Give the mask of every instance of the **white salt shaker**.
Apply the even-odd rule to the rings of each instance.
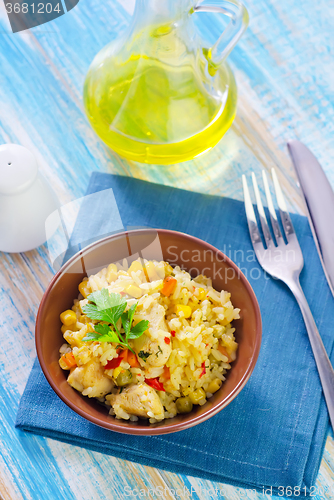
[[[23,146],[14,144],[0,145],[0,251],[13,253],[29,251],[43,244],[46,240],[45,223],[48,216],[58,208],[57,198],[49,185],[39,172],[37,161],[33,153]]]

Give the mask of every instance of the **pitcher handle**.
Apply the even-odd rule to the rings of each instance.
[[[236,0],[199,0],[193,10],[193,12],[212,12],[221,13],[231,18],[231,20],[222,34],[217,41],[208,51],[208,57],[215,67],[219,66],[232,50],[248,26],[249,18],[248,13],[243,4]]]

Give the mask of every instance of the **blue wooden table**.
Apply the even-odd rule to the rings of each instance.
[[[94,134],[85,117],[82,101],[82,85],[89,65],[96,53],[128,25],[134,5],[133,0],[81,0],[77,7],[63,17],[31,30],[12,34],[2,1],[0,5],[0,143],[14,142],[26,146],[37,155],[42,173],[49,180],[62,205],[85,194],[91,172],[96,170],[121,174],[193,190],[242,199],[240,173],[276,168],[292,211],[303,212],[303,206],[286,148],[287,139],[297,138],[306,143],[318,158],[334,187],[334,34],[334,0],[245,0],[251,19],[248,31],[229,58],[237,79],[239,92],[238,111],[234,124],[215,149],[193,161],[169,167],[143,165],[126,161],[107,149]],[[38,499],[101,499],[128,498],[128,492],[143,489],[146,498],[158,498],[154,493],[159,485],[165,499],[210,499],[210,487],[218,486],[222,493],[218,498],[268,498],[262,494],[150,468],[15,430],[14,423],[18,404],[36,354],[34,344],[34,322],[40,300],[53,272],[48,260],[46,246],[24,254],[0,254],[0,333],[1,339],[0,362],[0,500]],[[329,435],[316,485],[315,499],[334,498],[334,441]],[[219,18],[210,33],[212,39],[220,33]]]

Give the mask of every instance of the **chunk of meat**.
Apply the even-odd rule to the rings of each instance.
[[[164,340],[167,332],[163,332],[163,335],[159,335],[157,339],[153,341],[152,339],[145,334],[140,337],[132,342],[132,346],[137,354],[138,360],[142,368],[159,367],[163,367],[166,363],[171,353],[171,344],[167,345]]]
[[[139,361],[142,367],[160,367],[164,366],[169,358],[172,349],[171,344],[167,344],[164,339],[171,336],[170,335],[165,319],[165,310],[163,306],[155,302],[154,302],[149,309],[145,311],[142,315],[136,315],[138,319],[147,319],[149,322],[149,327],[145,334],[132,342],[132,346],[133,348],[139,356]],[[139,355],[141,351],[146,354],[145,359]]]
[[[152,332],[160,330],[168,331],[165,319],[165,308],[161,305],[154,301],[149,308],[145,313],[143,317],[149,321],[149,327],[148,331],[152,330]]]
[[[153,418],[161,421],[164,417],[164,413],[163,406],[158,395],[154,389],[144,383],[136,385],[132,385],[127,388],[121,393],[115,396],[111,403],[117,416],[117,410],[120,408],[130,414],[142,417]]]
[[[98,360],[93,359],[86,364],[72,369],[68,377],[68,382],[72,387],[82,393],[85,389],[92,388],[91,392],[87,393],[88,397],[102,397],[109,393],[114,386],[114,382],[104,374],[104,369]]]

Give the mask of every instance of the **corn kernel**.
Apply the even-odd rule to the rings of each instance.
[[[128,270],[129,275],[131,275],[132,272],[143,271],[143,267],[141,263],[138,261],[133,261]]]
[[[74,324],[69,326],[63,325],[62,324],[61,330],[62,334],[65,334],[66,331],[70,330],[72,331],[70,327],[70,326],[74,326]]]
[[[60,319],[63,324],[67,326],[75,324],[77,319],[75,312],[71,310],[67,310],[60,314]]]
[[[189,394],[190,399],[193,404],[200,404],[198,403],[206,399],[206,395],[205,391],[201,388],[198,389],[194,391]]]
[[[114,264],[110,264],[107,269],[107,273],[106,277],[108,282],[110,283],[116,280],[118,276],[117,273],[117,266]]]
[[[222,381],[218,378],[217,378],[210,382],[210,383],[207,390],[208,392],[213,394],[213,393],[217,392],[220,388],[222,384]]]
[[[203,300],[204,300],[206,296],[206,292],[203,288],[199,288],[198,293],[198,299],[202,301]]]
[[[145,265],[145,269],[147,273],[150,282],[151,281],[155,281],[160,279],[158,274],[157,273],[155,265],[154,266],[153,262],[149,262]]]
[[[62,369],[65,370],[70,370],[70,369],[63,359],[61,357],[59,360],[59,364]]]
[[[129,295],[135,298],[140,298],[142,295],[142,291],[138,286],[131,284],[125,288],[125,292]]]
[[[79,291],[84,298],[87,298],[92,292],[87,280],[81,282],[78,287]]]
[[[118,376],[123,370],[123,367],[122,369],[119,365],[119,367],[116,367],[113,372],[113,377],[115,380]]]
[[[175,308],[175,312],[177,315],[181,315],[182,312],[184,318],[188,318],[191,316],[192,312],[192,310],[190,306],[184,305],[176,305]]]

